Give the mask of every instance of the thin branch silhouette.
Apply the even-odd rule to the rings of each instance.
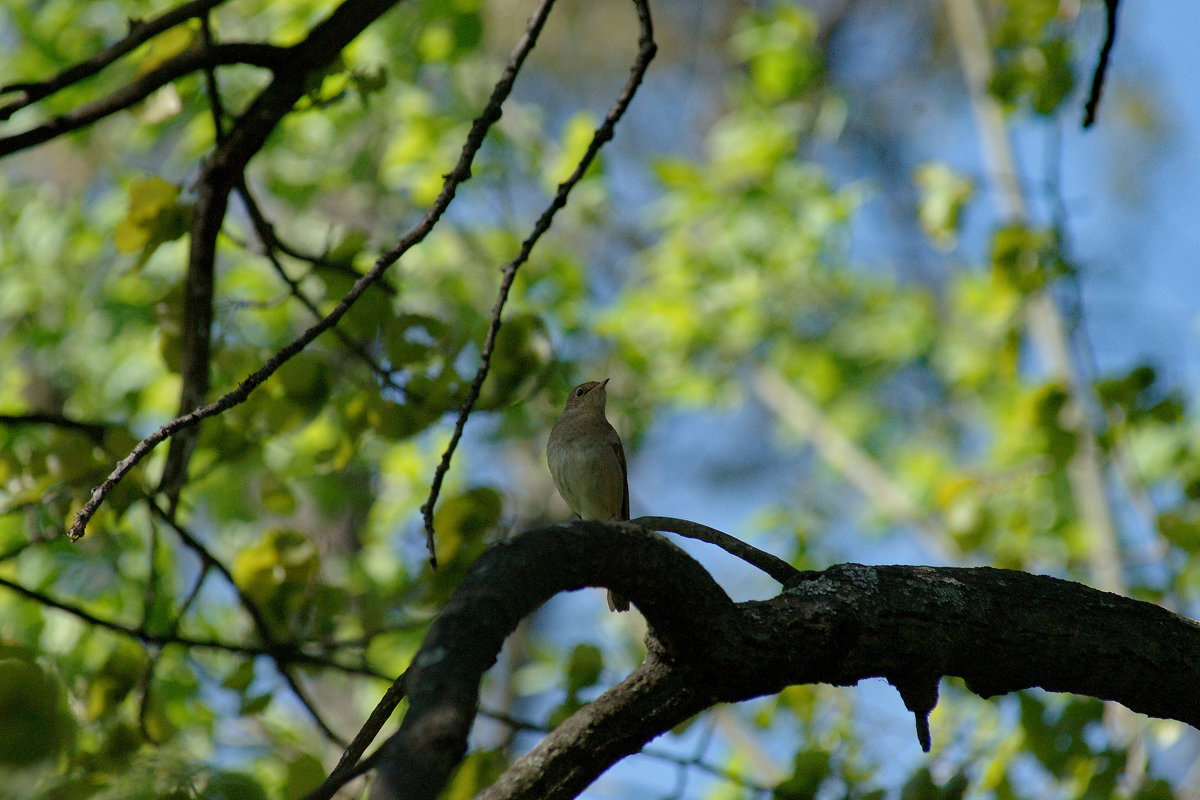
[[[1094,124],[1101,99],[1110,59],[1111,52],[1115,43],[1117,29],[1119,0],[1105,0],[1106,22],[1105,36],[1092,77],[1082,125],[1085,130]]]
[[[516,75],[511,63],[496,85],[482,113],[475,119],[463,145],[458,161],[445,178],[441,191],[426,214],[390,249],[378,257],[371,269],[361,277],[330,312],[290,343],[279,350],[258,369],[245,377],[235,388],[216,400],[175,418],[141,440],[125,458],[121,460],[78,512],[67,532],[74,541],[83,535],[89,522],[112,489],[143,459],[160,444],[180,432],[242,403],[287,361],[300,352],[319,336],[334,327],[368,288],[377,282],[387,269],[431,232],[455,197],[459,185],[470,178],[473,161],[492,125],[500,119],[503,102],[511,92]],[[324,41],[314,33],[310,40]],[[523,62],[529,44],[520,58]],[[259,134],[265,140],[265,130]],[[348,3],[337,10],[343,11]]]
[[[518,269],[527,261],[536,243],[549,228],[557,212],[566,205],[569,194],[582,178],[603,145],[612,139],[616,125],[623,116],[642,82],[657,49],[653,36],[652,18],[646,0],[633,0],[637,13],[640,30],[637,55],[630,70],[630,75],[571,175],[559,185],[552,200],[535,223],[530,234],[523,242],[517,255],[503,267],[501,280],[488,329],[481,349],[478,368],[466,397],[459,411],[451,438],[435,471],[428,498],[421,508],[426,534],[426,544],[431,566],[437,568],[433,513],[444,479],[466,424],[489,371],[496,338],[502,322],[501,316]],[[535,16],[548,14],[552,0],[540,6]]]

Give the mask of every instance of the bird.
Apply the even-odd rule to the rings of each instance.
[[[629,520],[629,495],[626,460],[620,436],[605,417],[606,389],[609,378],[598,381],[588,381],[575,386],[569,395],[563,412],[552,428],[547,443],[547,459],[550,472],[558,492],[574,514],[582,520],[621,521]],[[627,611],[630,606],[627,599],[608,590],[608,604],[611,611]]]

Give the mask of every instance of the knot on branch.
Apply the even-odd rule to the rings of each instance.
[[[918,742],[924,752],[928,753],[931,749],[931,735],[929,725],[929,715],[937,704],[939,688],[939,676],[933,673],[928,674],[910,674],[888,678],[889,682],[898,690],[906,708],[914,714]]]

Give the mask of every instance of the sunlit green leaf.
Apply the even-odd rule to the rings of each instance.
[[[924,232],[939,249],[950,250],[956,246],[963,210],[975,191],[971,181],[954,172],[946,164],[935,162],[919,165],[914,174],[914,181],[920,193],[918,209],[918,219]]]

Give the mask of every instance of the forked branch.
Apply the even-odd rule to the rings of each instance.
[[[483,798],[572,798],[607,768],[690,715],[719,702],[735,702],[779,691],[788,685],[814,683],[848,686],[870,677],[884,677],[899,689],[908,707],[928,711],[941,676],[960,676],[970,690],[984,697],[1035,687],[1117,701],[1133,710],[1200,726],[1200,624],[1156,606],[1055,578],[988,568],[839,565],[804,576],[770,600],[734,604],[700,565],[660,535],[621,523],[578,522],[529,532],[491,548],[477,562],[434,623],[404,680],[411,704],[399,731],[384,747],[372,800],[434,799],[466,750],[466,737],[475,715],[481,678],[518,622],[557,592],[602,585],[632,599],[649,624],[647,661],[627,680],[575,714],[505,773]]]

